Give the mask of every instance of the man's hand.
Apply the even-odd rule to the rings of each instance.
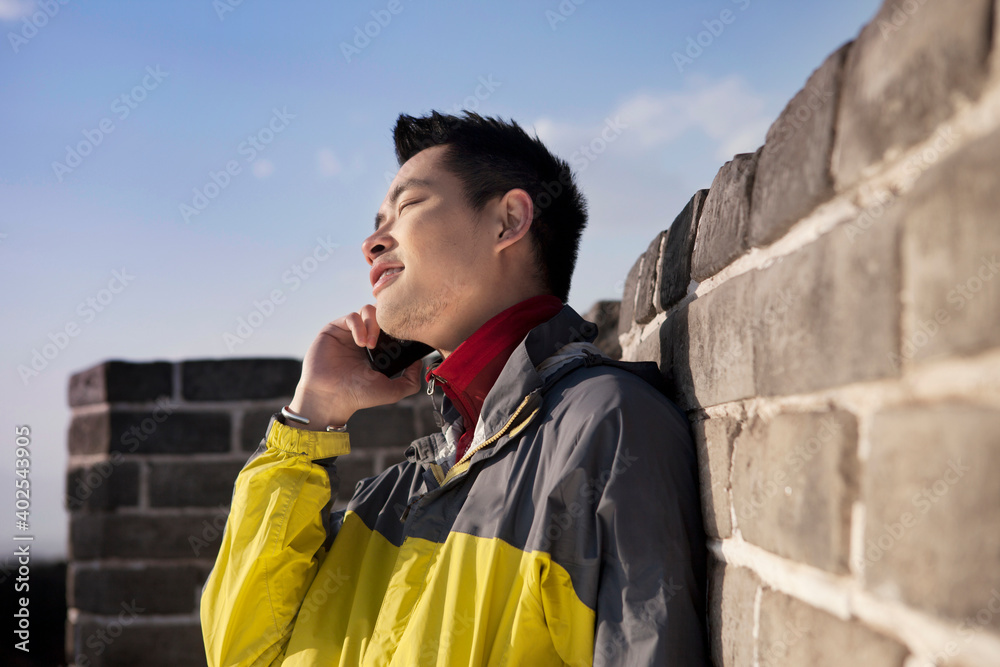
[[[358,312],[353,312],[326,325],[312,343],[303,362],[302,374],[293,399],[289,406],[292,411],[310,419],[310,424],[301,427],[311,430],[325,430],[327,425],[338,426],[345,424],[355,411],[369,407],[393,403],[418,391],[421,385],[420,376],[422,364],[419,360],[410,365],[399,378],[390,379],[370,367],[365,347],[374,348],[380,332],[373,305],[366,305]]]

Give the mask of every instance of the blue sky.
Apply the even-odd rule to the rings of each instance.
[[[63,507],[69,375],[110,358],[138,360],[302,355],[322,324],[373,301],[360,247],[395,170],[390,133],[397,115],[466,109],[517,120],[575,166],[591,212],[569,301],[581,313],[597,300],[620,298],[623,279],[635,258],[733,154],[756,150],[777,114],[823,60],[874,16],[876,0],[808,3],[785,0],[707,0],[682,3],[621,1],[393,2],[174,1],[0,0],[0,266],[3,334],[0,400],[9,446],[3,468],[13,471],[13,426],[33,427],[32,514],[36,553],[55,557],[65,552],[67,525]],[[285,298],[248,339],[233,344],[237,322],[277,288]],[[37,375],[23,375],[34,354],[68,326],[76,332]],[[581,151],[611,125],[600,154]],[[13,473],[3,474],[0,494],[13,499]]]

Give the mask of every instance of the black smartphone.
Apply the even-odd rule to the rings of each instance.
[[[370,364],[373,369],[391,378],[401,373],[411,364],[434,351],[432,347],[421,342],[397,339],[380,330],[376,346],[372,348],[365,348],[368,354]]]

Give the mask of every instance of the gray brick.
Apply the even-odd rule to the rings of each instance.
[[[757,418],[737,438],[734,448],[732,490],[737,524],[746,540],[781,556],[839,574],[847,574],[848,568],[851,505],[857,496],[857,424],[852,414],[839,411],[824,413],[781,413],[768,422]]]
[[[115,455],[106,460],[87,466],[73,468],[68,471],[66,482],[66,507],[71,511],[96,511],[109,510],[126,506],[137,506],[139,502],[139,463],[125,461],[121,455]]]
[[[863,29],[847,59],[844,92],[840,108],[833,164],[833,174],[839,190],[856,182],[865,167],[930,137],[938,126],[953,114],[962,99],[978,99],[986,77],[986,62],[990,47],[992,0],[967,0],[958,11],[953,3],[920,2],[917,10],[909,14],[901,8],[905,3],[890,1],[885,2],[874,20]]]
[[[301,374],[301,361],[294,359],[242,359],[186,361],[182,363],[182,394],[185,399],[195,401],[262,399],[292,397]]]
[[[389,405],[369,408],[355,412],[347,424],[351,439],[352,450],[363,448],[394,448],[402,451],[416,438],[414,413],[411,408]]]
[[[69,405],[78,406],[106,402],[128,402],[151,401],[163,396],[172,396],[172,364],[168,362],[136,363],[121,361],[109,361],[72,375],[69,384]]]
[[[751,272],[736,277],[688,304],[674,316],[679,318],[669,325],[666,332],[672,349],[668,368],[681,404],[686,409],[709,406],[750,397],[755,395],[753,329],[757,315],[754,311],[754,282],[757,274]]]
[[[625,280],[618,330],[619,335],[623,334],[631,330],[635,322],[636,306],[636,298],[641,267],[644,255],[640,255],[630,269]]]
[[[909,652],[896,641],[870,630],[855,620],[845,621],[788,596],[768,588],[764,588],[761,601],[758,655],[760,667],[842,667],[848,657],[848,664],[870,667],[902,667]]]
[[[744,667],[753,664],[754,601],[760,582],[751,570],[715,561],[710,572],[708,599],[713,663],[718,667]]]
[[[753,186],[749,236],[750,245],[756,247],[770,244],[785,234],[790,227],[832,196],[833,186],[830,170],[844,57],[849,48],[849,44],[836,51],[811,76],[804,89],[793,98],[769,130],[759,161]]]
[[[734,440],[741,430],[741,424],[733,418],[722,417],[697,421],[691,426],[698,454],[701,496],[705,530],[709,538],[724,539],[732,535],[730,488],[731,465]]]
[[[72,515],[70,521],[70,560],[89,560],[115,558],[148,559],[194,558],[213,559],[217,553],[228,512],[220,508],[195,513],[146,515],[101,513]]]
[[[634,318],[637,323],[644,324],[652,320],[655,316],[657,311],[654,305],[656,298],[655,292],[657,287],[660,251],[663,240],[667,235],[667,231],[662,231],[651,241],[644,254],[644,258],[641,263],[637,286],[637,292]]]
[[[865,479],[864,496],[867,508],[865,538],[865,584],[875,593],[957,620],[974,616],[990,602],[991,590],[997,588],[996,572],[1000,572],[1000,488],[994,479],[1000,466],[1000,410],[956,402],[931,406],[919,405],[898,408],[876,415],[871,435],[872,447]],[[987,626],[994,632],[1000,630],[1000,615],[992,613]]]
[[[210,567],[206,565],[145,565],[140,566],[116,565],[107,565],[97,569],[70,565],[67,591],[69,605],[83,612],[98,614],[118,614],[122,609],[121,604],[133,602],[150,614],[190,614],[198,611],[200,590],[207,577]]]
[[[593,343],[612,359],[620,359],[622,352],[618,339],[618,326],[620,310],[620,301],[614,300],[604,300],[596,302],[587,313],[583,315],[583,319],[592,322],[598,326],[598,336]]]
[[[281,404],[275,407],[260,409],[248,410],[243,414],[241,426],[241,448],[246,452],[254,452],[264,439],[272,416],[281,410]]]
[[[110,434],[104,451],[119,452],[126,454],[184,453],[230,452],[232,419],[229,414],[221,412],[186,412],[175,409],[169,414],[159,411],[110,410]]]
[[[98,412],[73,416],[70,424],[68,438],[68,447],[70,455],[85,455],[107,453],[110,440],[110,416],[108,408]]]
[[[1000,171],[1000,131],[983,139],[977,140],[924,174],[891,213],[903,222],[904,284],[912,304],[908,311],[908,334],[901,344],[898,358],[892,359],[897,366],[903,359],[932,360],[948,356],[976,354],[1000,345],[1000,227],[996,222],[1000,199],[997,176]]]
[[[900,371],[892,365],[891,355],[899,348],[900,293],[899,227],[888,219],[872,226],[859,241],[848,237],[848,223],[838,226],[815,241],[758,272],[755,281],[755,311],[759,317],[753,333],[756,393],[764,396],[802,393],[858,382],[898,376]]]
[[[228,506],[231,501],[236,477],[246,462],[240,461],[207,461],[184,463],[166,463],[150,462],[149,467],[149,506],[154,507],[209,507]]]
[[[700,282],[714,275],[748,250],[751,200],[757,165],[763,147],[754,153],[737,155],[719,170],[707,195],[695,239],[691,263],[691,278]]]
[[[186,623],[152,624],[143,622],[143,612],[133,616],[125,615],[131,622],[127,625],[115,620],[116,627],[109,628],[109,624],[86,617],[68,623],[68,641],[76,647],[67,658],[76,660],[76,666],[85,665],[89,667],[132,667],[138,665],[145,667],[203,667],[207,664],[201,630],[198,622]]]
[[[669,228],[667,238],[660,256],[660,266],[657,272],[658,278],[656,292],[657,296],[654,305],[658,312],[665,312],[685,296],[691,280],[691,256],[699,220],[708,190],[698,190]]]

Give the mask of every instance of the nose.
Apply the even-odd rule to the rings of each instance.
[[[362,245],[362,251],[368,263],[371,265],[377,257],[392,248],[395,242],[392,238],[386,231],[377,230],[365,239]]]

